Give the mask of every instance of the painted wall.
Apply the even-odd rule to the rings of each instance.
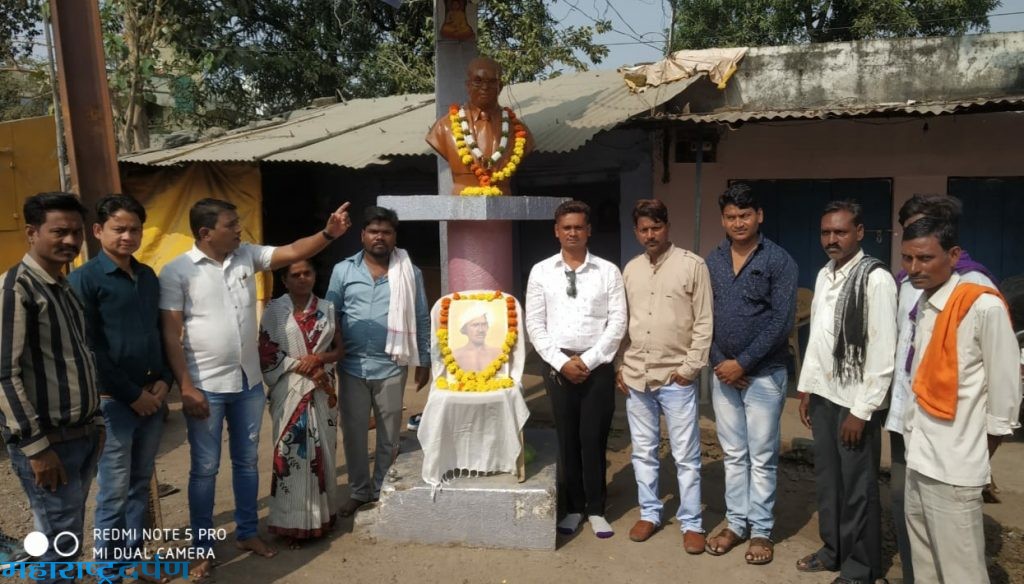
[[[699,254],[706,255],[723,237],[717,200],[730,179],[830,179],[891,178],[893,182],[893,266],[899,266],[899,232],[896,222],[898,208],[916,192],[945,193],[948,177],[976,177],[1017,176],[1024,174],[1020,136],[1024,134],[1024,113],[989,113],[920,118],[916,117],[877,119],[809,120],[745,124],[736,129],[720,126],[716,163],[703,163],[701,170],[701,229]],[[692,250],[696,191],[696,165],[669,162],[669,182],[661,181],[663,166],[659,148],[651,148],[654,153],[652,168],[654,194],[669,205],[674,241]],[[623,206],[622,214],[630,212]]]
[[[19,262],[28,249],[22,214],[22,210],[25,199],[40,192],[59,191],[60,187],[56,149],[56,131],[53,117],[45,116],[0,123],[0,272]]]

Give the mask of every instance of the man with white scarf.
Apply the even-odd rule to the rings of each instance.
[[[364,211],[361,238],[364,250],[336,264],[326,297],[333,304],[339,317],[345,353],[340,363],[340,406],[344,448],[349,480],[350,500],[341,506],[339,513],[344,517],[350,516],[362,506],[378,499],[384,477],[398,453],[404,392],[409,366],[414,366],[417,392],[429,382],[429,311],[421,271],[412,264],[406,251],[396,247],[397,214],[391,209],[373,206]],[[377,440],[374,472],[371,481],[368,456],[368,435],[371,410],[376,422]]]

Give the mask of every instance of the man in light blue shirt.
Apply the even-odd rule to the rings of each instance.
[[[429,382],[429,312],[421,271],[410,263],[404,250],[396,248],[397,214],[392,210],[374,206],[365,210],[361,237],[364,250],[336,264],[332,274],[326,298],[333,303],[339,316],[345,355],[339,364],[341,372],[340,406],[344,445],[349,481],[350,499],[338,512],[344,517],[352,515],[359,507],[378,499],[384,476],[398,453],[404,389],[409,365],[414,365],[417,392]],[[401,311],[406,311],[406,321],[415,324],[399,332],[410,336],[409,341],[415,343],[415,349],[407,356],[398,355],[391,346],[396,328],[388,323],[402,322]],[[373,482],[370,481],[368,453],[368,427],[371,408],[376,421],[377,441]],[[404,296],[392,287],[400,285],[404,269],[412,271],[414,286],[406,306],[393,306],[394,298]]]

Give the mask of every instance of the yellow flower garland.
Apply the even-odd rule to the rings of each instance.
[[[471,170],[477,178],[479,186],[473,187],[465,187],[459,194],[463,196],[498,196],[502,194],[501,189],[493,184],[508,179],[513,175],[525,154],[526,136],[526,129],[518,120],[510,108],[502,108],[514,132],[515,137],[512,155],[505,166],[498,170],[490,169],[491,160],[482,158],[482,152],[479,156],[470,149],[479,151],[471,141],[467,141],[467,132],[469,125],[465,115],[465,110],[454,103],[450,107],[449,116],[453,136],[461,162]],[[499,144],[498,159],[503,151],[503,145]]]
[[[451,298],[443,298],[438,329],[436,333],[440,350],[447,374],[439,377],[435,382],[438,389],[453,391],[476,392],[488,392],[513,387],[515,382],[507,376],[498,377],[498,373],[509,360],[511,352],[516,345],[518,334],[518,325],[515,298],[503,295],[499,290],[494,292],[463,295],[455,292]],[[453,300],[495,301],[505,297],[508,310],[507,333],[499,356],[481,371],[464,371],[456,362],[449,344],[448,311]],[[449,382],[448,375],[455,377],[454,382]]]

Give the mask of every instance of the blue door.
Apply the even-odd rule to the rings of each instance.
[[[963,204],[963,215],[960,222],[960,246],[969,252],[972,257],[990,269],[999,280],[1024,273],[1024,231],[1021,227],[1021,219],[1024,215],[1024,177],[1002,177],[998,178],[948,178],[948,193],[960,199]]]
[[[736,180],[749,184],[762,202],[765,215],[762,233],[788,251],[799,266],[799,286],[813,289],[818,271],[829,261],[820,244],[820,221],[822,211],[827,203],[832,200],[853,199],[862,206],[865,234],[862,245],[866,253],[890,265],[891,251],[892,197],[892,181],[888,179],[841,179],[837,180]]]

